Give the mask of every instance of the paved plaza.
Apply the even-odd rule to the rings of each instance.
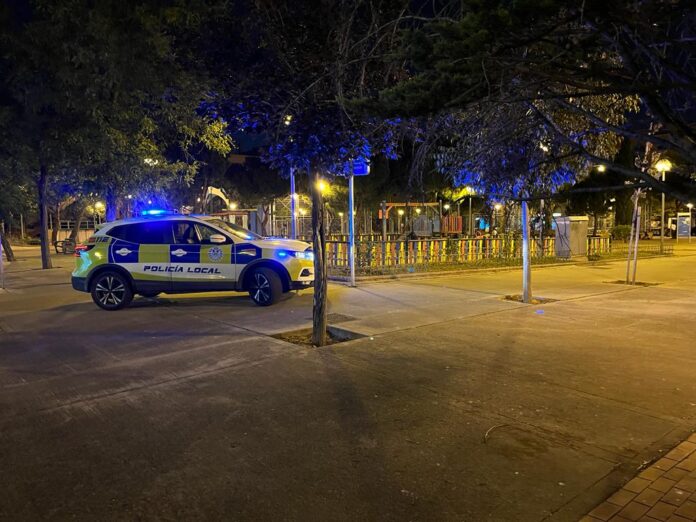
[[[476,272],[360,283],[358,288],[330,284],[330,322],[364,337],[326,348],[308,349],[277,340],[270,335],[311,325],[312,290],[290,295],[272,308],[258,308],[243,294],[223,293],[137,298],[128,310],[101,312],[85,294],[72,291],[69,282],[70,257],[55,257],[58,269],[37,271],[36,249],[16,249],[20,261],[8,267],[5,292],[0,290],[0,520],[355,520],[576,521],[590,513],[588,520],[622,520],[623,515],[694,521],[693,436],[696,426],[696,251],[681,247],[673,257],[640,260],[637,278],[650,286],[628,287],[614,283],[626,274],[621,262],[538,268],[533,275],[534,295],[555,300],[537,307],[504,300],[504,295],[520,293],[520,270]]]

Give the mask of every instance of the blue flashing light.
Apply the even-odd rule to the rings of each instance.
[[[141,213],[142,216],[155,216],[168,215],[172,215],[175,213],[167,210],[157,209],[149,209],[147,210],[143,210]]]
[[[287,257],[288,256],[288,252],[283,250],[281,250],[277,252],[278,257],[283,258]]]

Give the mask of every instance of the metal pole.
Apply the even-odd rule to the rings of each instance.
[[[473,197],[469,196],[469,204],[468,225],[468,229],[469,233],[468,234],[470,237],[473,236],[473,231],[472,210],[472,198]]]
[[[633,200],[634,204],[634,208],[632,218],[632,222],[628,245],[628,253],[626,273],[626,284],[629,284],[630,280],[630,272],[632,253],[632,249],[634,238],[638,208],[638,202],[640,194],[640,189],[637,189],[634,193],[631,199]]]
[[[5,279],[4,270],[3,253],[2,240],[3,234],[4,233],[0,232],[0,288],[4,289],[5,287]]]
[[[386,201],[382,201],[381,203],[382,217],[382,241],[386,241],[387,237],[387,227],[386,206]]]
[[[291,225],[290,234],[291,239],[296,239],[297,235],[297,224],[296,199],[297,197],[295,185],[295,173],[294,168],[290,167],[290,190],[291,194],[290,209],[290,221]]]
[[[20,229],[21,239],[24,240],[25,238],[25,230],[24,223],[23,214],[20,214]]]
[[[634,256],[634,260],[632,278],[632,284],[635,285],[636,277],[637,264],[638,250],[638,245],[640,234],[640,226],[641,208],[639,205],[637,208],[636,231],[635,237]]]
[[[664,236],[666,227],[665,220],[665,198],[664,187],[661,196],[661,219],[660,224],[661,222],[660,245],[660,254],[664,254]],[[662,181],[664,185],[665,180],[665,171],[662,171],[661,181]]]
[[[349,256],[350,278],[350,286],[355,287],[355,248],[354,225],[354,177],[352,173],[349,176],[349,210],[348,223],[349,245]]]
[[[522,246],[523,262],[523,303],[530,303],[532,298],[531,279],[531,265],[529,241],[528,201],[524,200],[522,202],[522,234],[523,242]]]

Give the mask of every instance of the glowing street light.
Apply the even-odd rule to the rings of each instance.
[[[417,208],[415,209],[416,213],[420,215],[421,213],[421,209],[419,208]]]
[[[98,210],[100,210],[104,208],[104,203],[97,201],[94,205],[94,207]]]
[[[284,123],[287,127],[288,126],[291,124],[292,120],[292,115],[286,115],[284,118]]]
[[[319,192],[323,194],[327,191],[329,187],[327,183],[323,180],[319,180],[316,185],[316,187],[319,191]]]
[[[660,228],[661,226],[660,235],[660,254],[664,254],[664,239],[666,227],[665,226],[665,194],[662,190],[661,199],[661,215]],[[656,170],[660,173],[661,181],[665,183],[665,173],[672,169],[672,163],[668,159],[664,158],[658,161],[655,165]]]
[[[494,206],[494,208],[497,212],[498,211],[502,209],[502,204],[498,203],[497,202]]]
[[[398,211],[398,215],[401,216],[405,215],[403,214],[405,213],[403,209],[399,209]]]
[[[606,171],[606,166],[602,164],[600,164],[596,166],[598,172],[602,173]]]
[[[672,167],[672,164],[670,160],[666,159],[660,159],[655,165],[656,170],[661,173],[667,172],[671,171]]]
[[[160,162],[156,159],[150,158],[144,158],[143,162],[147,165],[151,167],[155,166]]]
[[[229,204],[229,210],[236,210],[238,208],[238,204],[234,202],[233,202]]]
[[[450,209],[450,205],[448,204],[446,204],[442,207],[446,210],[449,210]]]

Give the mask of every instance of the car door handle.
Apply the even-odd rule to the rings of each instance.
[[[184,250],[179,248],[179,249],[172,251],[171,253],[176,256],[179,257],[186,255],[187,252]]]

